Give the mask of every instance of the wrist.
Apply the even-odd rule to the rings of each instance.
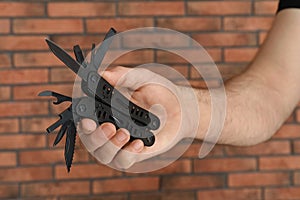
[[[194,89],[182,86],[178,86],[178,97],[180,101],[180,107],[181,112],[179,113],[181,120],[180,129],[180,133],[182,136],[182,138],[195,138],[199,128],[200,117],[199,108],[198,94],[196,90]]]

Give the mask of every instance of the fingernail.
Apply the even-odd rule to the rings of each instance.
[[[133,148],[137,151],[139,151],[143,146],[144,145],[140,142],[136,142],[133,144]]]
[[[107,138],[110,138],[114,133],[114,129],[108,124],[103,124],[101,128],[104,134]]]
[[[127,134],[121,131],[117,134],[117,136],[116,137],[119,142],[122,142],[127,139]]]

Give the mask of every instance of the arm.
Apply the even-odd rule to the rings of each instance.
[[[288,117],[300,99],[300,17],[300,9],[287,9],[280,12],[276,17],[272,28],[266,40],[260,49],[255,58],[246,71],[242,74],[233,78],[225,83],[227,98],[227,115],[223,131],[219,139],[219,143],[243,146],[253,145],[264,141],[270,138]],[[197,91],[199,97],[200,107],[202,112],[200,125],[197,136],[198,139],[203,139],[206,132],[210,117],[210,102],[208,92],[204,90]]]
[[[226,82],[225,87],[227,95],[227,113],[224,128],[219,139],[218,143],[244,146],[253,145],[264,141],[270,138],[282,124],[291,113],[300,98],[300,10],[292,9],[288,9],[282,11],[276,16],[273,27],[268,37],[253,61],[244,73]],[[160,104],[164,106],[169,116],[171,116],[163,128],[156,136],[156,143],[151,147],[144,147],[140,139],[129,143],[129,135],[128,131],[122,129],[116,130],[112,124],[105,123],[98,127],[89,120],[82,120],[79,132],[81,140],[89,152],[91,152],[97,160],[103,163],[112,163],[121,168],[127,168],[135,163],[160,154],[168,150],[183,138],[190,137],[193,131],[197,132],[196,138],[203,139],[207,130],[210,118],[210,100],[208,91],[204,90],[188,89],[189,90],[177,88],[179,96],[184,97],[193,90],[197,93],[201,112],[200,123],[200,127],[196,130],[192,124],[188,125],[179,137],[174,135],[177,127],[180,122],[180,111],[176,102],[176,98],[168,91],[163,88],[156,85],[149,85],[139,88],[135,87],[142,82],[150,81],[156,78],[162,79],[151,72],[143,71],[135,71],[122,82],[122,86],[136,91],[132,97],[135,102],[147,109],[155,104]],[[113,86],[122,77],[130,71],[130,69],[119,67],[103,74],[103,75]],[[188,122],[194,120],[186,120]]]

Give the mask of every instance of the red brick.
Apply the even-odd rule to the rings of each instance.
[[[221,59],[221,50],[219,49],[214,49],[216,48],[212,49],[207,49],[207,53],[208,53],[210,57],[206,56],[199,56],[199,53],[206,55],[202,51],[198,50],[177,50],[176,53],[178,53],[182,55],[184,55],[185,59],[181,57],[170,52],[162,51],[157,51],[157,61],[160,63],[177,63],[175,64],[182,63],[188,63],[188,61],[186,59],[192,60],[189,62],[202,63],[215,61],[213,62],[219,62]]]
[[[122,40],[122,44],[125,49],[128,48],[134,49],[147,48],[164,49],[168,50],[172,49],[176,50],[177,49],[182,49],[191,48],[191,42],[190,38],[186,38],[184,35],[180,34],[174,34],[174,32],[168,31],[162,30],[164,31],[149,29],[147,28],[143,33],[141,30],[134,32],[129,33],[131,34],[126,34],[126,35]],[[196,42],[192,41],[195,42],[192,44],[196,45]]]
[[[42,3],[35,3],[31,2],[29,3],[25,3],[19,2],[21,3],[13,2],[1,2],[0,5],[0,11],[1,9],[0,16],[3,17],[12,17],[31,16],[44,16],[45,14],[44,4]]]
[[[16,184],[6,184],[4,185],[0,185],[0,198],[6,199],[17,198],[18,196],[18,185]]]
[[[299,131],[300,133],[300,125],[294,124],[286,124],[282,126],[273,137],[273,138],[277,138],[284,139],[284,138],[289,139],[293,139],[300,138]]]
[[[11,67],[11,60],[9,55],[7,54],[0,54],[0,60],[1,60],[0,64],[0,68],[7,67]]]
[[[88,19],[86,23],[87,23],[87,31],[90,33],[106,33],[111,27],[115,28],[118,32],[120,32],[132,29],[139,28],[154,26],[153,20],[149,18],[115,18],[111,19]],[[96,42],[99,43],[100,41]]]
[[[270,15],[275,15],[278,5],[278,2],[276,1],[259,1],[254,3],[255,9],[254,7],[255,11],[255,14]]]
[[[9,20],[0,20],[0,33],[9,33],[10,31],[10,24]]]
[[[130,196],[130,200],[169,200],[193,200],[195,199],[195,195],[193,191],[186,191],[188,192],[180,191],[166,191],[168,192],[158,193],[153,193],[155,192],[147,193],[132,193]]]
[[[214,46],[222,47],[227,46],[251,46],[256,45],[257,41],[256,40],[256,36],[255,34],[243,33],[207,33],[209,34],[203,33],[205,34],[196,34],[192,35],[193,39],[195,39],[200,45],[209,47]]]
[[[54,147],[53,146],[53,140],[51,140],[51,145],[49,145],[50,149],[44,150],[37,150],[29,151],[25,150],[21,152],[20,151],[19,157],[20,155],[19,161],[21,165],[35,165],[48,164],[65,163],[64,156],[64,151],[65,139],[63,139],[58,146]],[[78,148],[77,149],[78,143],[78,139],[77,137],[77,142],[73,160],[74,166],[79,162],[87,162],[88,160],[88,154],[85,150]],[[62,148],[57,148],[61,146]],[[66,169],[65,166],[64,169]]]
[[[296,116],[295,118],[295,113],[294,112],[292,113],[291,114],[286,120],[285,123],[295,123],[296,121],[295,120]]]
[[[173,147],[164,153],[159,155],[158,159],[154,159],[155,163],[159,163],[161,161],[163,164],[165,161],[169,162],[170,160],[174,160],[174,155],[181,155],[181,157],[172,164],[175,167],[175,165],[180,165],[182,164],[188,168],[184,169],[188,171],[191,170],[190,167],[187,166],[190,164],[185,163],[190,159],[185,159],[189,157],[186,157],[182,158],[185,152],[183,152],[184,150],[188,151],[188,149],[192,146],[189,146],[191,142],[191,141],[188,140],[188,143],[186,140],[182,140]],[[150,173],[157,173],[161,173],[158,171],[154,171]],[[164,168],[160,170],[169,170]],[[151,158],[150,160],[147,160],[150,162],[151,162]],[[175,163],[177,162],[183,162],[181,163]],[[144,161],[142,162],[148,162],[146,161]],[[173,170],[172,169],[168,169],[171,170]],[[199,148],[198,149],[199,151]],[[169,168],[169,165],[168,166]]]
[[[21,130],[22,132],[31,133],[38,133],[45,132],[45,129],[48,125],[49,127],[50,121],[53,121],[58,119],[56,118],[52,118],[46,117],[48,118],[42,117],[37,117],[39,118],[34,117],[32,118],[27,118],[21,119],[21,124],[22,130]]]
[[[26,20],[22,19],[18,20],[13,21],[13,32],[16,33],[41,33],[43,34],[48,33],[46,34],[55,33],[79,33],[83,32],[83,24],[82,20],[78,19],[25,19]]]
[[[224,28],[225,30],[240,31],[250,31],[265,30],[269,30],[271,26],[273,21],[273,17],[225,17],[224,22]]]
[[[48,82],[48,70],[46,69],[28,69],[24,70],[4,70],[0,71],[0,77],[6,77],[1,79],[0,80],[0,84],[17,84],[36,83],[43,83]]]
[[[218,200],[231,200],[235,199],[244,200],[262,200],[261,196],[261,192],[262,193],[260,189],[220,189],[218,190],[214,190],[200,191],[197,193],[198,199],[199,200],[211,200],[209,199]]]
[[[2,86],[4,87],[0,87],[0,99],[1,101],[5,100],[9,100],[11,97],[11,88],[8,86]]]
[[[45,37],[41,36],[0,36],[0,50],[12,51],[25,50],[23,51],[38,50],[47,50],[48,48],[45,42]]]
[[[0,112],[0,117],[27,116],[37,115],[42,114],[47,114],[48,109],[48,105],[47,103],[37,102],[11,102],[7,103],[0,103],[0,110],[3,112]]]
[[[194,165],[194,170],[197,172],[222,172],[241,171],[251,171],[256,169],[256,159],[252,158],[217,158],[213,159],[209,159],[199,160],[195,160]]]
[[[42,135],[32,135],[26,134],[28,135],[22,134],[14,135],[10,134],[12,135],[1,135],[0,138],[0,143],[1,149],[17,149],[36,148],[45,147],[46,143],[46,137]]]
[[[300,141],[296,140],[294,141],[293,142],[293,149],[295,153],[300,153]]]
[[[192,165],[190,160],[184,159],[186,160],[177,160],[169,165],[159,170],[152,172],[149,173],[151,174],[168,174],[185,173],[190,173],[192,169]],[[153,161],[149,161],[150,166],[151,164],[151,162]],[[157,162],[159,161],[155,161],[155,165]]]
[[[296,118],[297,122],[300,122],[300,109],[297,109],[296,112]]]
[[[294,180],[294,184],[299,185],[300,183],[300,173],[298,172],[294,172],[294,177],[293,175]]]
[[[63,66],[65,65],[50,52],[44,53],[39,52],[35,52],[33,53],[18,53],[14,54],[13,58],[14,60],[14,65],[17,67],[48,67]]]
[[[260,32],[259,35],[259,45],[263,44],[263,43],[267,37],[267,32]]]
[[[163,190],[184,190],[191,189],[208,188],[221,187],[224,185],[224,181],[225,181],[223,176],[213,175],[200,176],[198,175],[194,175],[192,176],[167,176],[162,178],[162,186],[161,186]]]
[[[105,165],[95,164],[75,164],[72,168],[72,169],[71,173],[68,173],[65,166],[56,166],[55,169],[55,178],[58,179],[75,179],[92,178],[90,179],[99,178],[104,178],[102,177],[110,178],[121,175],[121,172],[115,170]]]
[[[86,199],[91,200],[127,200],[128,198],[127,199],[127,194],[123,194],[117,195],[111,194],[113,195],[99,195],[93,196],[91,195],[78,197],[75,196],[71,197],[73,196],[60,197],[60,199],[58,200],[88,200]]]
[[[83,181],[65,182],[61,182],[55,181],[57,182],[39,183],[35,183],[23,184],[21,187],[21,193],[22,197],[32,197],[39,196],[37,197],[47,196],[51,196],[56,195],[54,196],[63,195],[85,195],[89,194],[90,189],[90,185],[88,181]]]
[[[104,34],[102,35],[97,35],[85,35],[84,36],[80,35],[55,35],[51,37],[51,40],[58,44],[63,48],[66,49],[72,49],[74,45],[80,45],[80,46],[83,50],[87,49],[89,53],[91,49],[93,43],[97,44],[96,45],[101,43],[104,38]],[[109,30],[107,29],[102,29],[102,26],[98,27],[100,26],[97,24],[97,28],[101,28],[101,32],[102,31],[106,33]],[[114,44],[118,42],[114,40],[110,47],[113,47]],[[69,54],[75,58],[73,54],[73,50],[72,53],[70,50]]]
[[[249,2],[226,1],[222,2],[218,1],[206,1],[202,2],[188,2],[187,8],[188,14],[195,15],[239,15],[246,14],[246,15],[251,13],[251,3]]]
[[[299,156],[277,156],[275,157],[260,157],[259,160],[259,168],[262,170],[291,170],[300,169],[300,164],[299,166],[300,158]]]
[[[63,82],[74,82],[76,78],[76,74],[71,71],[67,68],[66,67],[62,68],[55,68],[51,69],[50,74],[50,82],[56,83]]]
[[[46,90],[51,90],[68,96],[72,96],[72,94],[73,84],[57,84],[59,85],[53,84],[49,85],[44,85],[24,86],[15,86],[13,90],[14,98],[14,99],[21,100],[27,100],[32,99],[30,100],[37,99],[45,99],[50,100],[50,97],[38,97],[38,94],[43,91]],[[55,100],[55,98],[53,98],[51,99]]]
[[[113,3],[102,3],[90,2],[92,3],[86,2],[66,2],[60,3],[58,2],[48,3],[48,15],[52,17],[86,17],[107,16],[114,16],[115,14],[115,4]]]
[[[4,182],[9,182],[30,181],[47,180],[52,178],[52,171],[51,167],[44,167],[38,166],[40,167],[28,167],[20,168],[22,167],[14,168],[6,168],[0,169],[0,180]]]
[[[124,55],[120,55],[120,51],[110,51],[107,55],[103,62],[105,63],[106,61],[114,57],[118,58],[112,63],[115,65],[119,65],[132,66],[132,65],[136,66],[141,64],[150,63],[154,62],[154,52],[150,50],[138,50],[140,51],[136,51],[128,53]]]
[[[1,167],[14,166],[16,165],[17,161],[16,153],[14,152],[0,152],[0,165]]]
[[[19,123],[17,119],[0,119],[0,133],[15,133],[19,132]]]
[[[78,136],[77,135],[76,139],[74,156],[73,160],[74,166],[78,163],[85,163],[90,161],[90,155],[87,151],[84,146],[81,142]],[[56,137],[56,134],[51,134],[49,135],[48,136],[48,140],[47,147],[53,150],[57,150],[64,149],[65,147],[65,138],[58,144],[54,147],[53,148],[53,143]],[[54,152],[54,154],[56,154],[53,159],[54,160],[44,160],[43,162],[49,162],[53,163],[57,162],[58,163],[65,163],[64,157],[63,153],[59,154],[58,152]],[[48,154],[45,152],[39,152],[42,154]]]
[[[285,185],[289,185],[290,183],[290,177],[289,173],[265,173],[260,172],[256,173],[245,173],[233,174],[229,174],[228,179],[228,183],[230,187],[242,187],[261,186],[272,186]]]
[[[21,165],[37,165],[46,164],[61,163],[64,161],[64,157],[63,154],[64,150],[62,149],[56,149],[52,148],[54,149],[43,150],[27,151],[21,151],[19,154],[19,161]]]
[[[247,62],[251,61],[254,57],[257,51],[257,49],[255,48],[236,48],[232,49],[225,49],[225,61],[228,62]]]
[[[90,160],[90,155],[88,151],[86,150],[84,146],[81,142],[78,136],[77,135],[75,147],[76,149],[74,154],[74,158],[73,161],[75,164],[76,166],[76,163],[80,163],[87,162]]]
[[[241,156],[250,155],[275,155],[290,154],[292,149],[289,141],[274,141],[273,140],[253,146],[249,147],[236,147],[228,146],[225,148],[227,156],[228,155],[243,155]]]
[[[199,158],[199,153],[202,143],[193,143],[184,153],[182,156],[182,157],[187,158]],[[223,149],[223,145],[216,145],[212,150],[207,156],[208,157],[214,157],[223,156],[224,154]]]
[[[184,18],[161,18],[157,19],[157,26],[160,27],[172,29],[180,31],[217,31],[221,29],[221,22],[219,18],[212,18],[214,17],[209,18],[191,17],[186,17]]]
[[[22,198],[22,200],[39,200],[42,198],[36,197],[32,197],[28,198]],[[58,200],[58,197],[43,197],[43,200]]]
[[[95,181],[93,184],[93,193],[97,194],[102,193],[109,193],[126,192],[130,192],[149,191],[158,190],[159,186],[159,179],[156,177],[138,177],[140,178],[136,178],[116,179],[111,179]]]
[[[265,191],[265,195],[264,193],[265,200],[293,200],[300,199],[300,187],[293,187],[289,186],[291,187],[275,188],[266,188]]]
[[[57,130],[56,131],[52,133],[47,135],[48,140],[47,143],[47,147],[50,149],[55,148],[53,149],[58,150],[59,148],[63,149],[65,146],[65,139],[62,139],[62,141],[54,147],[53,148],[53,144],[57,135],[57,133],[59,129]],[[57,162],[61,162],[63,161],[63,157],[62,159],[61,155],[58,155],[58,159],[56,156],[55,160],[60,160]],[[56,120],[55,120],[51,122],[49,122],[48,126],[45,127],[45,128],[49,126],[52,122],[53,123],[59,119],[57,116]],[[79,140],[77,144],[77,140],[75,146],[80,143]],[[77,150],[76,150],[75,153],[79,151]],[[84,152],[87,154],[88,154],[88,152]]]
[[[165,2],[162,1],[158,2],[120,2],[118,6],[118,13],[119,15],[128,16],[158,16],[156,15],[162,16],[166,15],[170,16],[179,15],[183,15],[184,13],[184,2],[176,2],[176,1],[171,3],[169,2]]]

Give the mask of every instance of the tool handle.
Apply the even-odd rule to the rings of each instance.
[[[90,72],[88,78],[89,81],[86,83],[82,82],[82,90],[88,95],[95,98],[100,101],[110,106],[119,111],[124,115],[133,120],[137,125],[142,126],[146,126],[150,128],[148,129],[154,130],[158,129],[160,125],[160,121],[158,117],[152,113],[137,105],[130,101],[102,77],[98,73],[94,72]]]
[[[80,117],[76,120],[80,120],[83,118],[89,118],[95,121],[99,126],[103,123],[108,122],[113,123],[117,129],[122,128],[127,129],[130,133],[131,139],[140,139],[144,142],[145,146],[150,146],[154,144],[155,138],[153,134],[147,126],[139,126],[130,118],[117,110],[113,109],[113,108],[93,99],[94,98],[88,97],[82,97],[73,101],[73,113]]]

